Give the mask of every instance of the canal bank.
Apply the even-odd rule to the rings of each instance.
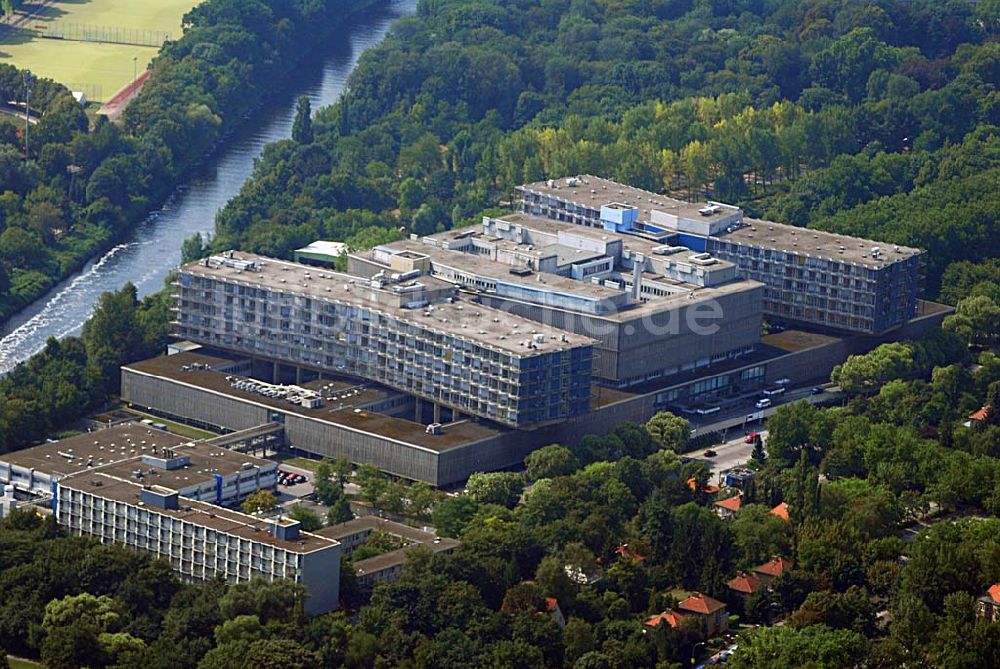
[[[255,159],[267,144],[290,136],[296,98],[301,95],[309,97],[314,109],[331,104],[337,100],[362,52],[380,42],[394,19],[415,13],[416,0],[404,0],[373,9],[364,16],[346,21],[340,29],[346,38],[329,41],[329,47],[302,62],[284,90],[267,102],[197,168],[193,170],[162,206],[136,227],[131,235],[85,265],[81,270],[59,283],[41,298],[11,318],[0,334],[0,373],[4,373],[43,348],[47,339],[75,334],[90,315],[102,292],[119,289],[129,280],[137,286],[140,297],[158,291],[169,271],[179,263],[181,242],[195,233],[211,234],[216,212],[237,193],[251,173]]]

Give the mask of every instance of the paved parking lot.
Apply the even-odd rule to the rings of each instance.
[[[699,457],[710,464],[713,482],[720,482],[721,473],[745,464],[750,460],[753,449],[753,444],[744,443],[744,434],[739,434],[728,441],[713,448],[718,455],[711,458]],[[766,444],[767,431],[759,431]]]
[[[279,471],[286,471],[302,475],[306,477],[306,482],[289,486],[284,486],[279,483],[277,487],[279,494],[279,503],[284,504],[294,501],[311,494],[314,492],[314,473],[305,469],[284,464],[279,464]]]

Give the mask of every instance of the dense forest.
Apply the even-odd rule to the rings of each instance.
[[[308,141],[284,141],[268,147],[252,179],[218,217],[215,248],[237,247],[280,256],[318,237],[364,246],[394,236],[400,227],[421,234],[473,221],[482,210],[508,200],[515,185],[552,176],[589,172],[685,198],[716,197],[782,222],[839,230],[929,248],[928,291],[933,296],[951,262],[987,260],[997,241],[996,124],[1000,124],[1000,12],[996,1],[720,0],[640,2],[424,0],[416,17],[399,21],[383,44],[364,55],[341,101],[318,113]]]
[[[29,128],[28,137],[14,119],[0,121],[0,322],[32,301],[136,224],[173,189],[180,177],[267,96],[303,55],[329,34],[349,11],[360,6],[341,0],[207,0],[184,15],[184,34],[178,41],[166,43],[153,62],[151,78],[127,110],[123,125],[111,124],[101,115],[91,128],[84,110],[65,87],[9,65],[0,65],[0,97],[23,104],[26,86],[31,90],[31,111],[40,121]]]
[[[309,118],[304,108],[292,139],[269,146],[243,192],[220,214],[213,248],[236,247],[282,256],[320,236],[364,247],[407,231],[423,233],[469,223],[482,211],[508,201],[515,184],[552,175],[590,172],[693,199],[710,195],[788,223],[841,230],[928,248],[928,290],[959,308],[940,330],[919,341],[888,344],[844,362],[832,375],[849,399],[843,407],[788,404],[767,421],[768,438],[750,463],[756,474],[735,520],[719,518],[705,465],[685,458],[688,424],[668,414],[572,445],[551,445],[529,456],[523,472],[476,474],[462,496],[428,498],[425,510],[440,531],[463,542],[451,556],[414,552],[398,583],[378,586],[366,605],[349,598],[347,611],[309,619],[301,613],[302,592],[283,584],[182,586],[161,562],[63,535],[51,524],[21,513],[0,523],[0,639],[9,652],[40,658],[50,667],[399,667],[623,669],[691,666],[707,641],[702,629],[643,624],[695,589],[726,602],[735,622],[764,625],[743,635],[729,665],[742,669],[939,667],[994,668],[1000,655],[1000,624],[977,619],[975,598],[1000,579],[1000,360],[990,349],[1000,341],[1000,263],[991,257],[996,247],[1000,2],[984,1],[602,0],[421,0],[416,17],[399,21],[383,45],[364,55],[341,102]],[[115,365],[156,347],[165,335],[167,308],[161,297],[139,303],[128,289],[107,299],[80,339],[55,344],[0,385],[6,448],[16,447],[69,418],[42,385],[70,396],[73,379],[89,379],[91,402],[114,392]],[[726,582],[777,555],[791,567],[750,598],[732,597]],[[152,105],[129,112],[127,132],[143,132],[159,110]],[[566,625],[545,614],[548,597],[557,599]],[[189,258],[206,251],[199,239],[184,250]],[[788,520],[770,512],[780,502],[788,505]],[[981,421],[966,416],[985,406]]]
[[[978,348],[950,326],[921,340],[888,345],[849,360],[833,373],[850,395],[846,406],[821,408],[802,402],[782,407],[766,424],[771,434],[750,463],[757,475],[735,520],[717,516],[705,464],[680,457],[689,431],[685,420],[661,413],[644,426],[625,423],[605,437],[588,437],[576,446],[550,445],[527,457],[524,472],[480,474],[469,480],[467,495],[435,498],[431,515],[440,531],[463,541],[452,555],[413,552],[399,582],[380,586],[360,608],[307,619],[301,611],[303,593],[287,584],[181,585],[165,564],[128,551],[62,535],[57,527],[27,512],[0,523],[0,635],[9,652],[40,658],[50,667],[156,667],[213,669],[248,666],[316,667],[662,668],[688,666],[707,637],[697,624],[647,626],[643,623],[695,589],[727,603],[733,622],[766,624],[743,634],[730,664],[741,669],[766,669],[922,666],[988,669],[1000,652],[1000,624],[977,619],[975,598],[1000,579],[1000,415],[994,410],[974,426],[962,424],[969,410],[1000,399],[1000,356]],[[732,595],[726,581],[776,556],[790,564],[770,585],[747,598]],[[328,467],[322,484],[335,489],[347,479],[340,467]],[[358,605],[348,566],[343,571],[348,606]],[[565,625],[546,614],[546,597],[557,599]],[[782,501],[788,505],[787,520],[770,512]],[[783,617],[784,626],[765,626]]]
[[[50,338],[43,350],[0,379],[0,454],[21,448],[67,428],[71,423],[98,409],[119,393],[120,386],[120,366],[162,353],[168,340],[171,302],[166,290],[138,301],[135,287],[129,283],[119,291],[102,295],[91,318],[85,323],[79,337]]]

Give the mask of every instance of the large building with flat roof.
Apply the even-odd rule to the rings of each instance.
[[[390,244],[348,255],[349,271],[364,276],[382,274],[394,267],[412,266],[433,277],[453,284],[482,304],[548,326],[594,339],[594,377],[606,385],[623,388],[692,370],[704,368],[751,353],[760,342],[763,286],[757,282],[738,279],[735,264],[700,253],[609,230],[592,230],[527,214],[513,214],[497,218],[485,217],[481,227],[460,229]]]
[[[11,484],[18,491],[32,495],[50,495],[55,483],[67,477],[98,469],[114,476],[144,484],[165,486],[178,491],[183,497],[218,504],[234,504],[259,489],[274,488],[277,480],[277,463],[202,441],[194,441],[136,422],[131,422],[0,455],[0,484]]]
[[[493,422],[437,412],[428,404],[370,382],[350,386],[327,378],[305,383],[305,388],[327,388],[318,404],[304,405],[281,396],[262,394],[225,371],[227,360],[199,352],[190,352],[142,360],[122,368],[122,399],[156,414],[218,431],[247,430],[269,423],[282,425],[286,444],[318,456],[347,458],[351,462],[372,464],[393,475],[443,486],[462,481],[474,472],[517,465],[528,452],[510,445],[509,438],[518,431]]]
[[[795,322],[832,330],[864,334],[881,334],[901,327],[917,315],[921,250],[843,235],[747,218],[739,208],[715,202],[691,204],[591,175],[537,182],[518,187],[521,198],[519,208],[524,212],[587,227],[622,232],[662,243],[679,245],[697,252],[705,252],[734,264],[740,277],[764,283],[763,312],[771,320]]]
[[[62,478],[54,486],[53,512],[57,522],[72,534],[93,537],[106,544],[120,544],[168,561],[181,577],[191,581],[201,581],[220,578],[232,583],[246,582],[254,578],[287,579],[304,585],[309,594],[304,607],[310,613],[321,614],[337,608],[339,595],[340,543],[332,539],[301,531],[297,520],[258,518],[182,496],[174,488],[146,485],[111,474],[104,467]]]
[[[389,272],[366,279],[233,251],[180,267],[176,283],[177,334],[193,341],[232,352],[313,370],[368,379],[445,407],[515,427],[526,427],[569,418],[588,410],[593,340],[459,299],[453,285],[415,271]]]
[[[757,351],[704,369],[694,369],[623,390],[593,383],[589,411],[572,419],[522,431],[492,421],[435,410],[425,401],[373,384],[344,384],[328,377],[304,383],[304,387],[323,391],[319,406],[306,406],[289,395],[262,394],[231,373],[235,362],[204,350],[161,356],[122,367],[122,399],[156,415],[223,432],[236,431],[226,438],[238,439],[280,427],[285,445],[321,457],[343,457],[354,463],[369,463],[393,475],[442,487],[463,483],[472,473],[517,467],[532,450],[551,443],[576,444],[586,435],[609,433],[624,421],[645,422],[658,411],[669,408],[674,411],[722,405],[729,408],[778,380],[791,379],[794,385],[821,383],[848,355],[866,352],[881,342],[917,338],[940,324],[951,308],[922,302],[922,313],[903,328],[879,337],[860,336],[842,337],[792,330],[763,337]]]

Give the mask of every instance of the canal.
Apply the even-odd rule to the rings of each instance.
[[[0,334],[0,373],[5,373],[43,348],[48,338],[77,334],[103,292],[117,290],[130,281],[137,287],[140,297],[158,291],[163,285],[164,277],[179,263],[181,242],[196,233],[208,234],[213,231],[216,212],[234,196],[251,174],[254,162],[268,143],[290,137],[296,98],[304,94],[310,98],[313,110],[336,102],[361,53],[382,40],[394,18],[415,13],[417,0],[397,0],[390,5],[349,21],[328,43],[329,47],[299,66],[287,89],[262,108],[175,191],[165,204],[137,227],[131,238],[117,245],[56,286],[43,297],[10,319]]]

